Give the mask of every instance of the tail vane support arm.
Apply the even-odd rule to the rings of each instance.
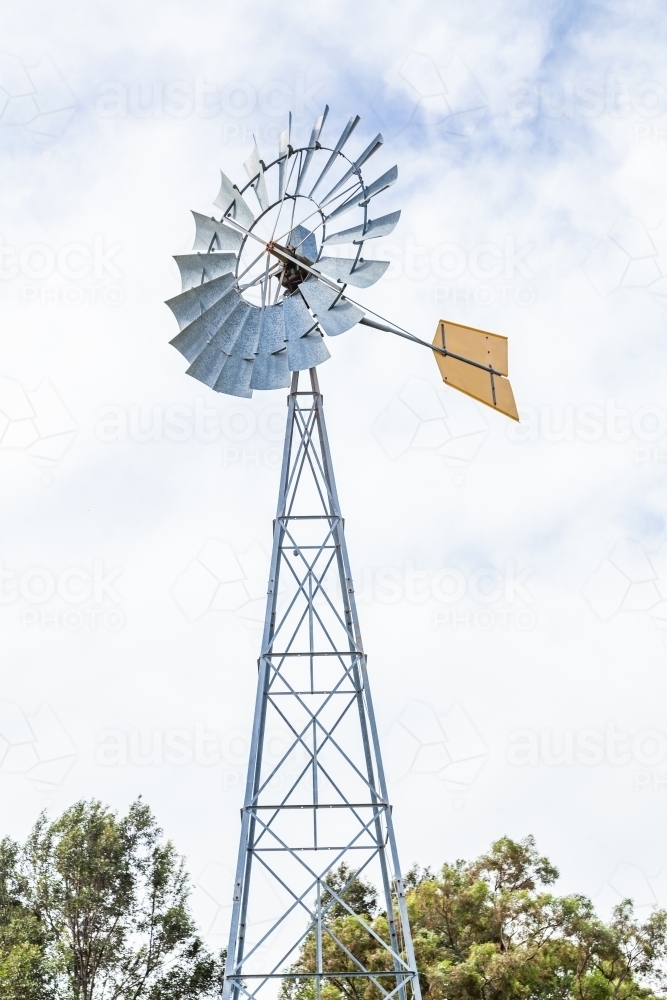
[[[442,379],[446,384],[518,421],[519,416],[510,383],[508,379],[507,338],[485,331],[440,319],[432,344],[386,322],[380,322],[365,316],[359,322],[363,325],[391,333],[430,348],[434,353]]]
[[[432,349],[443,381],[450,386],[503,413],[518,422],[520,418],[508,378],[507,349],[507,338],[496,334],[440,319],[433,343],[429,343],[387,321],[372,310],[361,306],[345,293],[344,299],[364,312],[358,323],[396,335]],[[226,221],[239,231],[261,243],[279,260],[294,263],[326,286],[338,292],[338,299],[342,298],[346,285],[332,280],[311,265],[301,261],[286,248],[275,243],[268,243],[227,215]],[[369,313],[378,319],[371,319]]]

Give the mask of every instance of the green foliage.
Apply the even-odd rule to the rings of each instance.
[[[6,839],[0,842],[0,996],[5,1000],[46,1000],[53,996],[54,971],[48,958],[46,943],[47,936],[41,920],[24,903],[25,885],[18,871],[19,847],[11,841]]]
[[[42,815],[23,846],[6,839],[0,842],[0,997],[4,1000],[201,1000],[221,994],[223,958],[211,956],[198,936],[188,909],[189,884],[182,860],[163,835],[148,807],[139,799],[122,818],[96,802],[78,802],[54,822]],[[666,1000],[667,912],[655,909],[643,922],[636,919],[630,899],[617,906],[609,923],[600,919],[589,900],[579,895],[556,896],[551,888],[559,876],[556,867],[538,853],[532,837],[519,842],[504,837],[476,861],[445,864],[438,872],[414,868],[406,876],[407,902],[424,1000]],[[389,942],[389,915],[378,911],[377,889],[343,863],[329,878],[321,898],[325,912],[321,959],[324,970],[337,975],[323,985],[320,1000],[380,1000],[381,992],[366,978],[349,975],[363,966],[372,973],[386,969],[387,956],[381,942]],[[290,971],[298,977],[284,980],[280,1000],[315,1000],[316,938],[310,933]]]
[[[23,847],[6,840],[0,846],[0,996],[5,1000],[191,1000],[215,995],[220,983],[220,966],[198,938],[188,908],[189,883],[182,861],[171,842],[162,840],[162,833],[148,807],[138,799],[121,818],[95,801],[76,803],[53,823],[43,813]]]
[[[327,915],[326,919],[330,922],[340,917],[346,916],[349,912],[341,900],[356,913],[371,918],[377,909],[377,891],[375,887],[361,879],[356,877],[356,872],[343,862],[329,875],[327,883],[332,891],[322,889],[321,902],[322,908],[326,910]]]
[[[667,957],[667,912],[655,909],[643,923],[635,918],[631,900],[617,906],[608,924],[598,918],[590,901],[579,895],[560,897],[549,891],[559,874],[548,859],[540,856],[531,837],[517,843],[506,837],[495,842],[487,853],[475,861],[445,864],[438,873],[414,868],[406,877],[407,903],[424,1000],[653,1000],[667,997],[664,964]],[[328,920],[331,935],[323,936],[322,958],[325,971],[351,972],[356,968],[345,948],[371,972],[386,966],[386,957],[364,925],[370,926],[384,941],[389,941],[387,914],[374,915],[376,906],[356,909],[360,919],[332,908]],[[323,1000],[379,1000],[380,992],[366,979],[341,975],[322,989]],[[314,1000],[314,979],[284,980],[281,1000]],[[302,974],[315,971],[315,938],[310,934],[290,972]],[[360,880],[355,890],[357,901],[371,897],[372,888]],[[337,871],[336,885],[343,885],[351,873]]]

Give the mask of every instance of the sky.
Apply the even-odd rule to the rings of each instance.
[[[372,248],[372,256],[393,262],[382,280],[356,298],[429,341],[442,317],[509,336],[511,381],[522,418],[519,425],[444,387],[429,350],[358,326],[329,344],[332,357],[319,371],[403,867],[475,857],[497,837],[532,835],[561,871],[560,890],[587,893],[603,912],[629,894],[642,912],[667,903],[667,855],[663,834],[667,787],[667,529],[665,518],[667,403],[662,372],[667,361],[667,98],[663,13],[658,2],[618,3],[364,3],[178,2],[26,3],[1,11],[0,70],[1,247],[0,490],[0,833],[23,838],[43,808],[55,815],[80,798],[97,798],[121,812],[141,794],[188,863],[197,920],[212,944],[224,943],[250,726],[287,393],[258,391],[250,401],[219,395],[186,376],[182,357],[168,345],[177,328],[163,301],[181,290],[172,256],[192,249],[192,210],[211,215],[221,168],[239,183],[255,136],[264,160],[273,158],[290,109],[296,138],[306,144],[314,118],[329,104],[326,138],[333,140],[351,115],[360,114],[354,151],[382,132],[385,140],[372,169],[400,166],[397,185],[378,198],[383,212],[403,211],[396,231]],[[223,543],[236,597],[224,600],[207,564],[214,543]]]

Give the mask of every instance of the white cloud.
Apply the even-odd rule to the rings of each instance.
[[[446,713],[438,715],[431,705],[413,700],[409,702],[383,739],[390,783],[406,780],[412,776],[427,775],[440,780],[449,791],[464,792],[469,789],[482,767],[488,755],[488,749],[463,707],[457,703]]]
[[[52,384],[46,379],[33,391],[26,391],[17,380],[0,376],[0,449],[21,450],[33,458],[38,465],[53,466],[61,459],[76,435],[76,424]]]
[[[667,542],[654,554],[646,553],[641,545],[623,538],[615,546],[610,555],[584,585],[583,593],[602,622],[620,611],[636,612],[645,611],[658,628],[667,628]]]
[[[39,141],[53,141],[61,135],[76,110],[76,102],[65,81],[49,55],[43,55],[35,65],[27,67],[18,56],[7,53],[0,53],[0,125],[11,125],[22,126]]]
[[[256,625],[263,621],[269,560],[259,543],[255,542],[244,552],[235,552],[230,543],[210,537],[186,570],[178,576],[172,588],[172,596],[190,621],[194,621],[207,611],[234,611],[251,625]]]
[[[51,707],[45,704],[32,714],[26,714],[18,704],[2,700],[0,704],[0,782],[3,775],[21,775],[28,779],[38,791],[51,791],[61,784],[76,758],[76,748]]]
[[[374,433],[389,458],[398,460],[409,448],[435,452],[443,458],[448,466],[463,471],[476,455],[488,432],[488,425],[481,412],[482,407],[467,397],[450,393],[432,381],[411,377],[399,394],[378,417],[374,425]]]

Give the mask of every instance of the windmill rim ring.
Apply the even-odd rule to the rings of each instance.
[[[319,231],[319,244],[317,258],[313,263],[317,263],[322,256],[326,234],[326,212],[321,202],[312,196],[314,188],[309,194],[293,193],[289,194],[285,191],[282,197],[275,200],[256,216],[248,231],[243,237],[237,252],[236,260],[235,279],[239,293],[250,305],[256,305],[244,293],[239,284],[240,275],[243,275],[242,261],[253,231],[272,212],[291,201],[295,203],[300,199],[308,201],[314,206],[314,210],[307,218],[311,218],[319,213],[321,224],[316,224]],[[354,173],[364,195],[366,190],[360,166],[355,168],[355,162],[342,151],[317,143],[313,146],[289,147],[288,152],[278,157],[266,165],[261,161],[264,176],[282,163],[287,163],[298,155],[321,152],[331,154],[336,153],[349,168],[354,168]],[[254,176],[242,187],[238,188],[240,195],[245,196],[249,189],[253,189],[258,178]],[[350,195],[349,189],[344,189],[336,194],[333,201]],[[357,244],[357,255],[361,255],[364,239]],[[367,215],[367,208],[363,207],[364,219]],[[296,225],[302,224],[297,221]]]
[[[322,220],[321,232],[324,237],[326,234],[326,228],[325,215],[320,205],[313,199],[306,195],[286,195],[286,196],[273,202],[260,214],[255,219],[247,234],[243,235],[241,243],[237,252],[237,260],[235,273],[235,277],[238,282],[243,254],[252,238],[250,235],[255,229],[255,227],[280,205],[284,205],[291,200],[296,200],[302,198],[314,205]],[[322,242],[321,240],[316,260],[320,259],[322,252]],[[265,252],[269,252],[265,247]],[[311,214],[315,215],[315,211]]]

